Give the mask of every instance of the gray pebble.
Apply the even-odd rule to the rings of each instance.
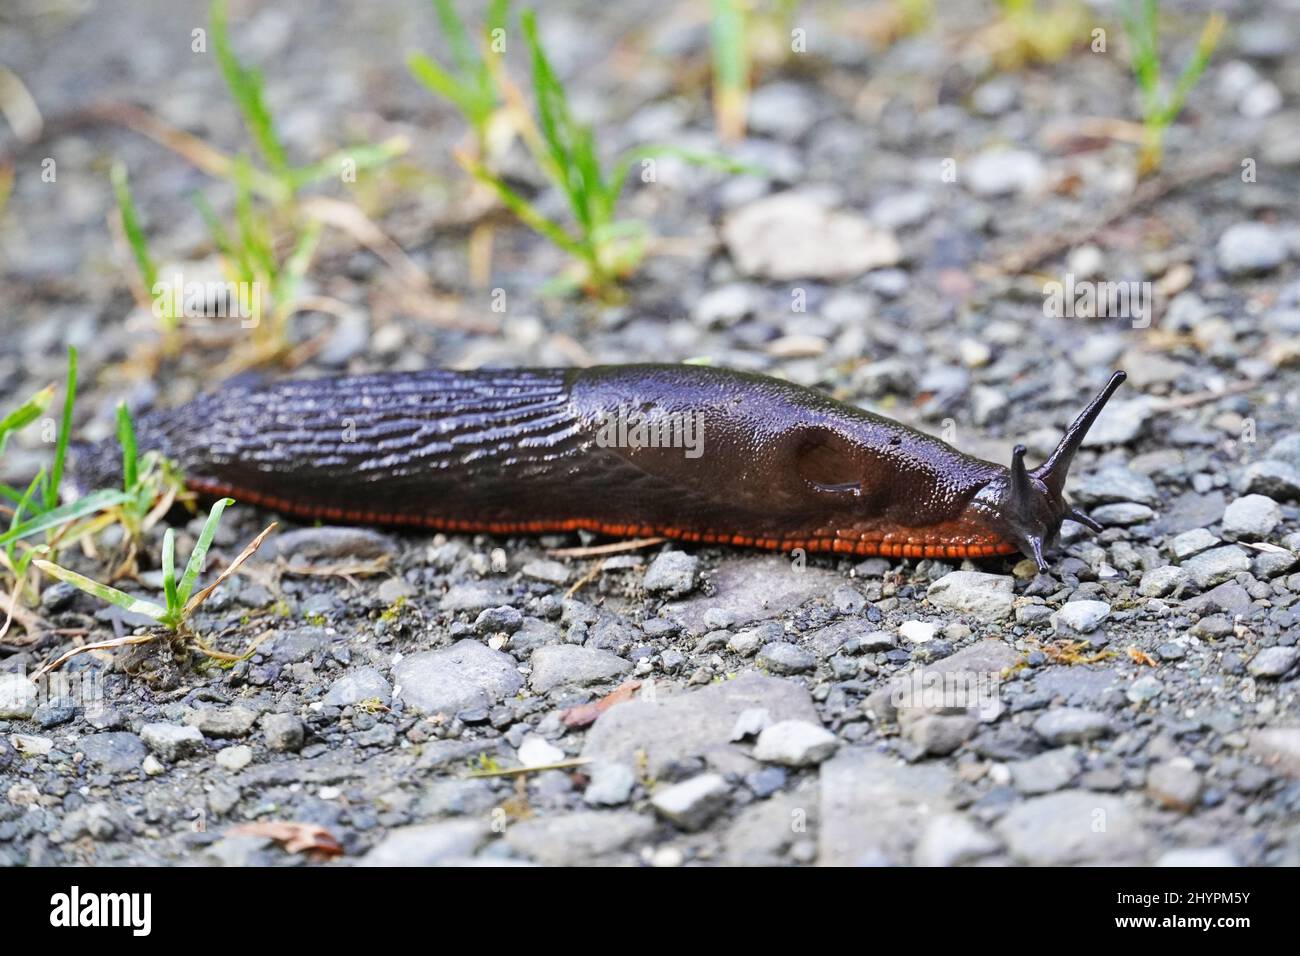
[[[141,730],[140,737],[148,748],[164,760],[175,761],[203,751],[203,736],[197,727],[160,723],[146,723]]]
[[[1267,538],[1282,520],[1281,508],[1273,499],[1259,494],[1250,494],[1237,499],[1226,507],[1222,521],[1223,536],[1228,540],[1261,540]]]
[[[683,829],[691,831],[700,829],[712,819],[729,801],[730,790],[724,778],[717,773],[706,773],[670,786],[656,788],[650,804],[661,816]]]
[[[1276,227],[1263,223],[1245,222],[1232,225],[1221,235],[1216,248],[1216,255],[1220,266],[1226,274],[1233,277],[1269,271],[1280,265],[1287,257],[1286,241]]]
[[[663,594],[669,597],[679,597],[689,593],[695,588],[698,562],[696,557],[685,552],[677,551],[668,551],[657,556],[647,570],[642,584],[648,592],[655,594]]]
[[[1247,668],[1251,676],[1271,678],[1282,678],[1300,662],[1300,647],[1290,647],[1274,646],[1259,651],[1251,661]]]
[[[1112,733],[1111,720],[1103,713],[1087,709],[1066,707],[1049,709],[1034,722],[1034,731],[1045,741],[1054,746],[1070,743],[1085,743]]]
[[[787,642],[773,642],[764,646],[757,656],[757,662],[771,672],[777,674],[793,674],[811,670],[815,665],[815,659],[812,654],[797,645]]]

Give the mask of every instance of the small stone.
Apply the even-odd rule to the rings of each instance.
[[[1038,155],[1024,150],[991,150],[982,153],[965,163],[964,176],[960,175],[972,192],[981,197],[1000,197],[1019,192],[1033,193],[1041,186],[1045,173],[1042,161]]]
[[[1069,786],[1079,772],[1078,749],[1068,746],[1050,750],[1025,759],[1010,762],[1007,766],[1016,791],[1025,795],[1039,795],[1056,791]]]
[[[488,708],[500,700],[517,692],[524,683],[513,658],[473,640],[465,639],[445,649],[420,652],[404,658],[393,668],[394,680],[400,687],[400,697],[409,708],[424,714],[454,714],[477,708]]]
[[[795,681],[745,673],[733,679],[714,683],[685,693],[657,695],[655,699],[638,698],[607,709],[588,732],[582,755],[596,761],[609,760],[643,768],[650,778],[667,779],[682,762],[703,755],[721,756],[731,767],[749,760],[742,749],[726,741],[742,710],[759,705],[769,710],[773,720],[798,719],[819,721],[807,690]]]
[[[475,620],[474,627],[476,633],[482,636],[487,636],[501,633],[512,634],[519,630],[523,623],[523,614],[517,609],[508,605],[484,609]]]
[[[671,598],[684,596],[694,590],[696,583],[698,560],[695,556],[682,551],[668,551],[657,556],[646,571],[643,581],[644,589],[653,594],[662,594]]]
[[[551,765],[564,760],[566,756],[565,752],[552,744],[543,737],[536,734],[528,734],[523,740],[518,749],[518,759],[523,766],[531,768]]]
[[[590,780],[582,797],[589,806],[617,806],[626,803],[630,798],[636,783],[635,772],[625,764],[614,762],[601,762],[590,766]]]
[[[191,712],[187,717],[187,723],[195,727],[206,737],[225,738],[236,738],[246,736],[252,729],[258,718],[257,712],[246,707],[235,706],[231,707],[205,707]]]
[[[757,736],[771,724],[770,715],[766,708],[746,708],[738,717],[729,737],[730,741],[735,742]]]
[[[1216,253],[1220,267],[1228,275],[1234,277],[1269,271],[1279,266],[1287,257],[1287,246],[1284,237],[1276,227],[1263,223],[1246,222],[1233,225],[1222,234],[1216,247]]]
[[[1128,444],[1140,436],[1153,413],[1153,402],[1145,396],[1137,398],[1108,403],[1083,441],[1083,446],[1099,448]]]
[[[1226,507],[1222,522],[1223,537],[1229,541],[1242,540],[1261,540],[1267,538],[1282,520],[1282,512],[1280,506],[1271,498],[1257,494],[1250,494],[1237,499]]]
[[[278,534],[269,540],[263,551],[271,556],[278,555],[289,557],[297,556],[309,561],[334,560],[345,558],[373,559],[397,553],[393,539],[374,531],[362,528],[327,526],[295,529]]]
[[[761,298],[756,287],[746,283],[730,283],[709,290],[699,297],[693,311],[693,317],[697,323],[706,327],[728,327],[757,312],[761,305]]]
[[[1300,778],[1300,726],[1284,726],[1257,729],[1251,733],[1248,745],[1249,751],[1262,760],[1266,766],[1274,768],[1294,778]]]
[[[1300,660],[1300,647],[1290,647],[1274,646],[1259,651],[1248,665],[1248,671],[1252,676],[1279,679],[1283,677],[1294,668]]]
[[[1068,602],[1050,618],[1057,633],[1074,634],[1088,634],[1098,629],[1110,614],[1110,605],[1101,601],[1084,600]]]
[[[108,732],[88,735],[82,738],[77,745],[88,763],[106,773],[125,773],[137,769],[146,758],[146,749],[144,741],[136,734],[124,732]]]
[[[682,866],[684,862],[684,855],[680,849],[670,846],[664,846],[653,851],[649,861],[651,866],[657,868],[674,868]]]
[[[1237,483],[1238,490],[1247,493],[1255,493],[1264,495],[1276,501],[1293,501],[1300,500],[1300,467],[1290,462],[1270,459],[1252,463],[1246,468]]]
[[[565,866],[588,865],[601,858],[650,840],[655,827],[655,821],[647,815],[623,811],[579,810],[563,814],[538,816],[506,826],[504,840],[516,852],[547,866]]]
[[[762,799],[772,795],[785,786],[788,776],[787,771],[778,766],[767,766],[749,775],[744,779],[747,785],[757,798]]]
[[[914,644],[923,644],[933,639],[937,630],[936,624],[914,620],[908,620],[899,625],[898,630],[899,636],[904,640]]]
[[[933,208],[933,203],[926,193],[917,190],[887,195],[873,206],[871,212],[871,220],[882,228],[890,230],[899,230],[921,224],[929,217]]]
[[[857,651],[863,653],[887,652],[896,648],[898,641],[895,635],[886,631],[870,631],[863,634],[858,638]]]
[[[787,642],[773,642],[764,646],[757,656],[757,662],[771,672],[777,674],[792,674],[811,670],[815,665],[815,659],[812,654],[797,645]]]
[[[523,565],[521,572],[525,577],[559,586],[568,582],[570,575],[568,567],[559,561],[549,560],[532,560]]]
[[[923,713],[906,721],[904,732],[906,737],[918,746],[925,755],[944,756],[951,753],[974,735],[979,726],[979,721],[973,716]]]
[[[1185,584],[1190,576],[1184,569],[1176,566],[1167,565],[1146,571],[1140,579],[1138,589],[1140,595],[1147,597],[1164,597],[1173,593]]]
[[[723,222],[721,234],[736,268],[742,275],[779,281],[799,279],[847,280],[875,268],[897,265],[902,251],[892,233],[878,229],[862,217],[830,208],[829,203],[807,191],[792,190],[761,198],[730,213]]]
[[[47,737],[19,734],[12,734],[9,739],[12,746],[17,753],[29,756],[46,756],[53,748],[53,740]]]
[[[947,574],[932,583],[927,590],[927,598],[931,604],[962,614],[989,621],[1005,619],[1011,616],[1014,598],[1014,580],[1011,576],[972,571],[955,571]]]
[[[368,700],[378,700],[381,704],[389,705],[392,695],[392,687],[380,671],[372,667],[357,667],[334,681],[323,699],[325,706],[346,707]]]
[[[1183,568],[1187,571],[1198,590],[1205,590],[1231,580],[1236,574],[1250,570],[1250,559],[1246,551],[1234,544],[1216,548],[1194,556],[1183,563]]]
[[[1148,477],[1122,466],[1112,465],[1093,473],[1084,475],[1075,486],[1074,495],[1082,504],[1092,506],[1118,502],[1133,502],[1154,506],[1159,503],[1160,495],[1153,481]]]
[[[529,682],[533,690],[543,694],[560,687],[590,685],[610,682],[632,671],[632,663],[607,650],[568,644],[541,646],[535,650],[531,658],[532,672]]]
[[[1240,865],[1231,849],[1227,847],[1205,847],[1203,848],[1181,848],[1168,851],[1160,856],[1155,863],[1155,867],[1172,867],[1197,870],[1203,868],[1236,867]]]
[[[837,737],[819,725],[804,721],[790,720],[770,725],[760,733],[754,752],[755,758],[766,763],[773,763],[791,767],[805,767],[819,764],[834,754],[839,744]]]
[[[238,745],[224,748],[217,753],[216,764],[226,770],[232,772],[237,772],[251,763],[253,755],[251,748],[246,745]]]
[[[1156,513],[1148,506],[1135,503],[1123,502],[1099,506],[1091,511],[1091,517],[1102,525],[1109,527],[1129,527],[1150,522],[1156,517]]]
[[[148,723],[142,727],[140,736],[146,746],[162,759],[172,762],[203,751],[203,736],[197,727],[163,723]]]
[[[701,828],[729,802],[729,788],[722,776],[715,773],[705,773],[674,785],[657,788],[651,800],[651,805],[660,815],[684,830],[693,831]]]
[[[306,730],[303,721],[295,715],[284,713],[263,715],[261,724],[268,749],[280,752],[296,752],[303,746]]]
[[[0,719],[12,719],[25,720],[31,718],[37,706],[37,693],[35,685],[25,675],[12,673],[0,674]]]
[[[1148,795],[1162,806],[1189,814],[1199,802],[1203,786],[1202,778],[1189,759],[1180,757],[1154,764],[1147,772],[1146,788]]]
[[[1077,790],[1068,790],[1030,799],[1013,806],[994,829],[1005,840],[1013,856],[1033,866],[1057,866],[1096,863],[1142,862],[1151,843],[1142,821],[1120,797]]]
[[[1126,697],[1131,703],[1142,704],[1153,700],[1163,692],[1163,685],[1159,678],[1149,675],[1135,680],[1126,691]]]
[[[141,765],[141,769],[149,776],[158,776],[164,773],[166,768],[154,755],[148,754]]]
[[[918,866],[929,867],[951,867],[975,862],[1000,850],[1000,842],[961,814],[950,813],[934,817],[926,828],[914,851],[913,863]]]
[[[1053,746],[1071,743],[1084,743],[1109,735],[1112,731],[1110,720],[1104,713],[1080,708],[1065,707],[1049,709],[1034,722],[1034,730],[1044,741]]]
[[[1176,536],[1171,543],[1171,548],[1175,557],[1180,561],[1209,549],[1220,543],[1220,539],[1204,528],[1196,528],[1183,533]]]
[[[471,858],[475,852],[491,835],[490,827],[484,822],[476,819],[465,819],[399,827],[390,830],[385,839],[372,849],[357,864],[362,866],[405,867],[421,867],[453,863]]]

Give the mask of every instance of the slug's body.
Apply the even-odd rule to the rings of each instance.
[[[444,370],[284,382],[264,387],[228,388],[171,411],[150,413],[136,423],[141,449],[157,449],[180,463],[190,487],[309,519],[431,528],[450,532],[533,533],[585,529],[615,536],[660,535],[685,541],[907,557],[979,558],[1022,551],[1039,561],[1066,516],[1095,525],[1066,505],[1061,491],[1069,461],[1100,406],[1124,377],[1120,372],[1079,419],[1048,462],[1030,474],[1018,447],[1011,470],[961,453],[938,440],[805,388],[763,376],[699,366],[631,365],[582,369],[461,372]],[[113,448],[83,452],[79,484],[113,467]]]

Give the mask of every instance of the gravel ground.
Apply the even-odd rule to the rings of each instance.
[[[595,543],[577,536],[493,540],[284,525],[246,570],[223,584],[194,621],[213,646],[251,658],[224,667],[167,642],[81,657],[65,668],[83,695],[30,697],[22,675],[73,644],[138,625],[62,585],[46,586],[38,610],[51,629],[10,635],[0,651],[0,864],[305,865],[281,838],[235,830],[246,823],[294,822],[324,826],[344,852],[329,864],[1300,864],[1300,10],[1293,4],[1231,3],[1232,30],[1169,137],[1167,169],[1176,174],[1211,156],[1231,160],[1220,173],[1133,208],[1094,234],[1087,225],[1133,189],[1133,146],[1089,134],[1088,117],[1133,116],[1134,91],[1112,31],[1112,52],[1004,74],[970,41],[990,12],[978,6],[888,47],[872,44],[869,16],[849,5],[811,4],[800,15],[810,52],[760,77],[738,153],[767,174],[737,177],[661,159],[657,183],[636,185],[624,200],[672,240],[615,307],[546,297],[539,288],[563,263],[531,233],[501,221],[488,289],[467,281],[465,181],[449,157],[463,131],[455,117],[403,73],[401,50],[436,47],[433,13],[423,3],[234,5],[232,24],[240,52],[266,72],[271,103],[292,151],[314,158],[345,142],[407,135],[413,145],[392,177],[363,178],[364,205],[428,273],[457,315],[500,324],[478,333],[445,329],[395,291],[388,269],[371,254],[327,241],[312,290],[355,308],[342,319],[309,314],[294,328],[321,347],[298,375],[437,365],[556,365],[706,356],[819,388],[940,435],[960,449],[1005,463],[1017,441],[1038,461],[1113,367],[1131,377],[1076,461],[1067,492],[1107,527],[1096,537],[1070,524],[1048,576],[1026,561],[978,564],[808,558],[666,545],[606,557],[557,557],[550,551]],[[212,385],[220,348],[197,342],[161,364],[143,364],[149,329],[132,310],[125,256],[104,224],[112,206],[106,168],[114,156],[128,165],[159,258],[184,264],[211,260],[188,194],[210,183],[177,156],[119,127],[58,120],[96,99],[137,103],[226,150],[243,140],[214,64],[189,47],[205,7],[189,2],[18,4],[5,14],[0,59],[29,85],[49,122],[47,136],[15,156],[16,183],[0,232],[0,406],[59,379],[67,344],[81,350],[78,434],[109,434],[115,402],[172,405]],[[612,149],[649,141],[715,148],[706,92],[707,25],[687,7],[645,19],[636,4],[546,4],[543,35],[578,104]],[[1128,318],[1044,314],[1044,282],[1152,282],[1156,312],[1148,325]],[[269,517],[246,507],[232,509],[214,548],[215,565],[231,559]],[[39,435],[21,435],[0,465],[4,482],[30,474],[49,454]],[[1006,273],[998,263],[1058,232],[1065,238],[1032,272]],[[1177,4],[1169,25],[1176,64],[1207,10]],[[156,597],[160,576],[146,567],[132,588]],[[583,765],[473,778],[471,772]],[[80,707],[86,687],[102,692],[102,706]],[[104,566],[80,554],[66,557],[88,573]],[[57,182],[41,179],[41,160],[57,161]],[[504,289],[508,309],[493,314],[492,289]],[[183,526],[184,554],[202,521]]]

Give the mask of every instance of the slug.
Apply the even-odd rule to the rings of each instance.
[[[1126,375],[1118,370],[1072,424],[1046,462],[1029,471],[1023,444],[1015,447],[1009,468],[971,457],[930,436],[800,386],[765,376],[704,366],[641,364],[584,368],[391,373],[225,388],[176,409],[146,413],[137,422],[138,445],[178,461],[191,490],[234,498],[304,519],[503,534],[588,530],[611,536],[649,536],[786,551],[797,549],[890,557],[981,558],[1022,552],[1046,572],[1045,556],[1066,517],[1099,532],[1100,526],[1069,504],[1062,493],[1068,468],[1086,433]],[[108,486],[120,472],[119,450],[108,442],[79,449],[73,463],[73,484],[83,489]]]

